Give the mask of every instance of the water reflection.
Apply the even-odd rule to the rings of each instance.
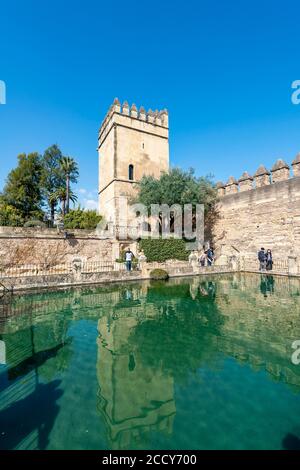
[[[204,365],[216,371],[224,354],[252,367],[256,371],[265,370],[274,381],[282,381],[298,393],[300,389],[300,373],[291,365],[288,349],[290,345],[288,338],[300,334],[299,305],[289,296],[291,310],[286,309],[287,317],[281,317],[284,313],[277,300],[270,303],[262,314],[261,293],[270,295],[275,293],[275,282],[273,276],[264,276],[268,279],[244,278],[242,284],[243,296],[239,288],[241,280],[234,276],[220,281],[193,279],[185,282],[151,283],[145,293],[133,288],[129,297],[137,304],[124,304],[122,299],[111,307],[111,313],[98,321],[98,361],[97,366],[99,386],[98,408],[106,423],[110,448],[145,448],[153,430],[171,435],[173,431],[173,421],[177,410],[174,395],[174,384],[184,383]],[[285,294],[287,285],[281,282],[280,286]],[[298,295],[298,284],[292,294]]]
[[[287,450],[300,450],[300,439],[296,436],[292,434],[287,434],[283,440],[283,448]]]
[[[0,449],[14,449],[20,446],[24,449],[46,449],[49,443],[49,436],[59,410],[57,402],[63,393],[60,387],[61,381],[54,379],[58,371],[65,369],[71,356],[71,351],[70,347],[72,338],[66,338],[67,324],[64,319],[57,320],[52,317],[50,324],[45,318],[35,317],[26,318],[26,327],[23,329],[23,321],[16,322],[12,328],[9,321],[1,323],[2,329],[2,335],[0,335],[4,340],[7,356],[6,361],[7,367],[0,369],[0,424],[1,428]],[[10,334],[3,334],[7,329]]]
[[[36,449],[46,449],[49,442],[48,438],[56,417],[59,411],[57,401],[61,396],[63,392],[59,387],[60,381],[53,381],[46,384],[41,384],[37,383],[32,391],[25,396],[14,401],[0,411],[1,432],[0,449],[16,449],[21,442],[25,443],[25,448]]]
[[[291,398],[292,410],[287,402],[285,410],[291,417],[273,447],[292,448],[298,445],[300,434],[293,417],[300,408],[300,401],[293,401],[300,391],[300,368],[291,363],[291,343],[300,337],[300,285],[298,280],[268,275],[229,275],[217,277],[175,279],[168,282],[147,282],[79,289],[14,298],[0,318],[0,340],[5,343],[7,366],[0,366],[0,398],[1,448],[76,448],[83,438],[83,428],[75,429],[68,441],[61,428],[68,425],[69,413],[79,412],[72,405],[79,381],[86,390],[84,405],[80,410],[83,427],[95,430],[83,441],[93,448],[103,447],[119,449],[173,446],[184,448],[184,438],[179,431],[188,422],[191,427],[184,430],[192,447],[210,446],[206,436],[214,434],[216,448],[231,445],[222,441],[234,428],[233,418],[235,410],[242,406],[240,413],[247,417],[246,408],[253,410],[253,415],[262,420],[258,425],[263,428],[265,419],[261,398],[245,397],[244,403],[238,404],[231,391],[250,381],[243,393],[249,393],[252,385],[266,376],[269,382],[262,385],[262,389],[271,386],[270,399],[273,404],[281,393]],[[210,408],[212,398],[221,385],[221,391],[215,397],[229,396],[221,406],[223,414],[218,429],[212,432],[209,416],[204,415],[197,425],[204,430],[194,433],[188,413],[189,408],[196,414]],[[202,391],[208,390],[202,399],[193,394],[200,382]],[[246,441],[239,444],[245,448],[254,445],[248,436],[242,436]],[[85,363],[87,350],[96,351],[94,356],[89,353],[89,363]],[[94,326],[83,331],[82,321]],[[277,383],[284,387],[285,392],[278,392]],[[239,447],[232,436],[232,447]],[[275,427],[276,415],[270,415]],[[278,402],[277,414],[283,405]],[[184,398],[184,407],[180,398],[182,393]],[[97,387],[91,386],[96,379]]]
[[[275,291],[275,281],[274,276],[270,275],[266,275],[262,274],[261,277],[260,284],[260,288],[261,292],[265,298],[269,295],[273,294]]]

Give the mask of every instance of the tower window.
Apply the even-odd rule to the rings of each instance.
[[[133,179],[134,181],[134,166],[131,164],[130,163],[128,170],[128,179],[132,181]]]

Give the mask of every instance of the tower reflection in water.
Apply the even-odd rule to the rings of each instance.
[[[104,316],[99,319],[98,324],[99,336],[97,340],[98,349],[97,375],[99,384],[98,401],[98,409],[106,423],[109,443],[113,449],[119,449],[131,447],[147,447],[147,436],[153,431],[159,431],[168,435],[172,434],[174,417],[176,412],[174,397],[174,381],[171,374],[166,374],[159,366],[159,362],[155,369],[145,366],[141,358],[141,354],[130,340],[133,331],[145,318],[143,313],[146,299],[147,290],[126,288],[121,294],[119,302],[114,306],[111,316]],[[157,313],[156,309],[153,305],[146,313],[148,318]]]
[[[167,284],[158,282],[154,283],[144,283],[141,288],[125,289],[116,293],[116,297],[104,316],[98,320],[98,354],[97,373],[99,385],[98,408],[106,423],[111,448],[147,448],[151,434],[159,432],[171,437],[176,409],[174,390],[175,384],[185,382],[191,372],[195,372],[201,363],[209,363],[214,355],[216,340],[222,319],[214,302],[216,294],[216,284],[210,280],[201,283],[197,278],[185,282],[174,280]]]
[[[288,354],[289,338],[300,333],[300,323],[299,282],[281,278],[276,280],[271,276],[267,277],[230,275],[219,278],[173,280],[167,284],[153,284],[145,283],[140,287],[126,288],[116,293],[105,313],[98,321],[98,351],[97,376],[99,385],[98,398],[98,409],[106,424],[109,445],[114,449],[147,448],[152,437],[157,433],[163,433],[166,437],[172,438],[176,409],[175,392],[176,386],[185,383],[203,367],[212,371],[222,369],[225,358],[233,358],[242,365],[250,366],[254,373],[260,370],[265,371],[272,381],[281,381],[298,394],[300,390],[300,376],[291,363]],[[285,307],[277,300],[285,297]]]

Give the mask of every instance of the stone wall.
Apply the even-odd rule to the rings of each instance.
[[[0,262],[2,265],[31,264],[47,264],[54,265],[71,262],[76,258],[80,258],[84,261],[112,261],[115,253],[117,258],[118,253],[115,249],[115,243],[109,239],[104,239],[98,236],[95,231],[81,230],[69,230],[67,239],[63,233],[57,233],[56,229],[17,228],[7,227],[0,227]]]
[[[167,110],[154,111],[150,109],[147,113],[142,106],[138,111],[134,103],[130,108],[126,100],[122,106],[116,98],[100,127],[98,138],[99,166],[99,211],[107,221],[111,220],[118,225],[122,225],[119,214],[124,217],[124,208],[119,209],[119,200],[122,195],[129,198],[136,193],[136,183],[141,180],[143,175],[152,175],[158,179],[162,171],[169,171],[169,122]],[[129,180],[129,166],[133,166],[133,173]],[[128,218],[133,219],[129,212]]]
[[[97,284],[119,282],[127,282],[133,280],[138,280],[142,278],[141,272],[133,271],[130,274],[125,271],[110,271],[108,272],[82,273],[79,275],[75,272],[71,272],[66,274],[46,275],[37,276],[13,277],[2,279],[6,287],[9,291],[16,292],[26,290],[35,290],[39,291],[42,289],[55,289],[76,286],[92,285]],[[0,306],[0,316],[1,314],[1,304]]]
[[[266,249],[270,248],[273,252],[273,257],[287,259],[288,255],[300,256],[300,153],[293,162],[293,174],[291,178],[289,166],[282,160],[278,160],[269,172],[265,167],[261,166],[252,178],[246,171],[238,181],[231,176],[226,184],[218,183],[219,200],[218,205],[218,218],[215,224],[213,234],[213,241],[217,256],[226,255],[237,255],[254,257],[262,246]]]

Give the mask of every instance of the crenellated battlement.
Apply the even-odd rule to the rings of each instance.
[[[108,126],[114,114],[120,115],[130,119],[138,120],[142,122],[156,126],[162,127],[168,129],[169,125],[168,117],[168,113],[167,109],[153,111],[150,108],[147,112],[142,105],[138,110],[135,104],[129,105],[127,101],[124,101],[122,106],[118,98],[115,98],[113,103],[110,107],[104,119],[101,124],[99,131],[99,139],[105,133]]]
[[[254,190],[258,188],[270,185],[296,177],[300,177],[300,154],[299,152],[291,164],[292,170],[292,176],[290,173],[290,167],[283,159],[278,159],[272,167],[270,171],[263,165],[260,165],[252,177],[247,171],[243,173],[239,179],[237,180],[231,175],[226,183],[220,182],[216,184],[218,195],[220,198],[228,195],[246,191]]]
[[[99,210],[107,221],[112,220],[117,225],[123,225],[122,221],[125,216],[120,209],[119,202],[124,197],[131,198],[137,193],[136,183],[140,181],[143,176],[152,176],[159,179],[161,173],[169,171],[169,126],[167,110],[146,110],[142,106],[138,109],[135,104],[130,105],[126,100],[121,104],[117,97],[110,107],[101,125],[98,137],[99,169]],[[132,213],[127,215],[132,218]]]

